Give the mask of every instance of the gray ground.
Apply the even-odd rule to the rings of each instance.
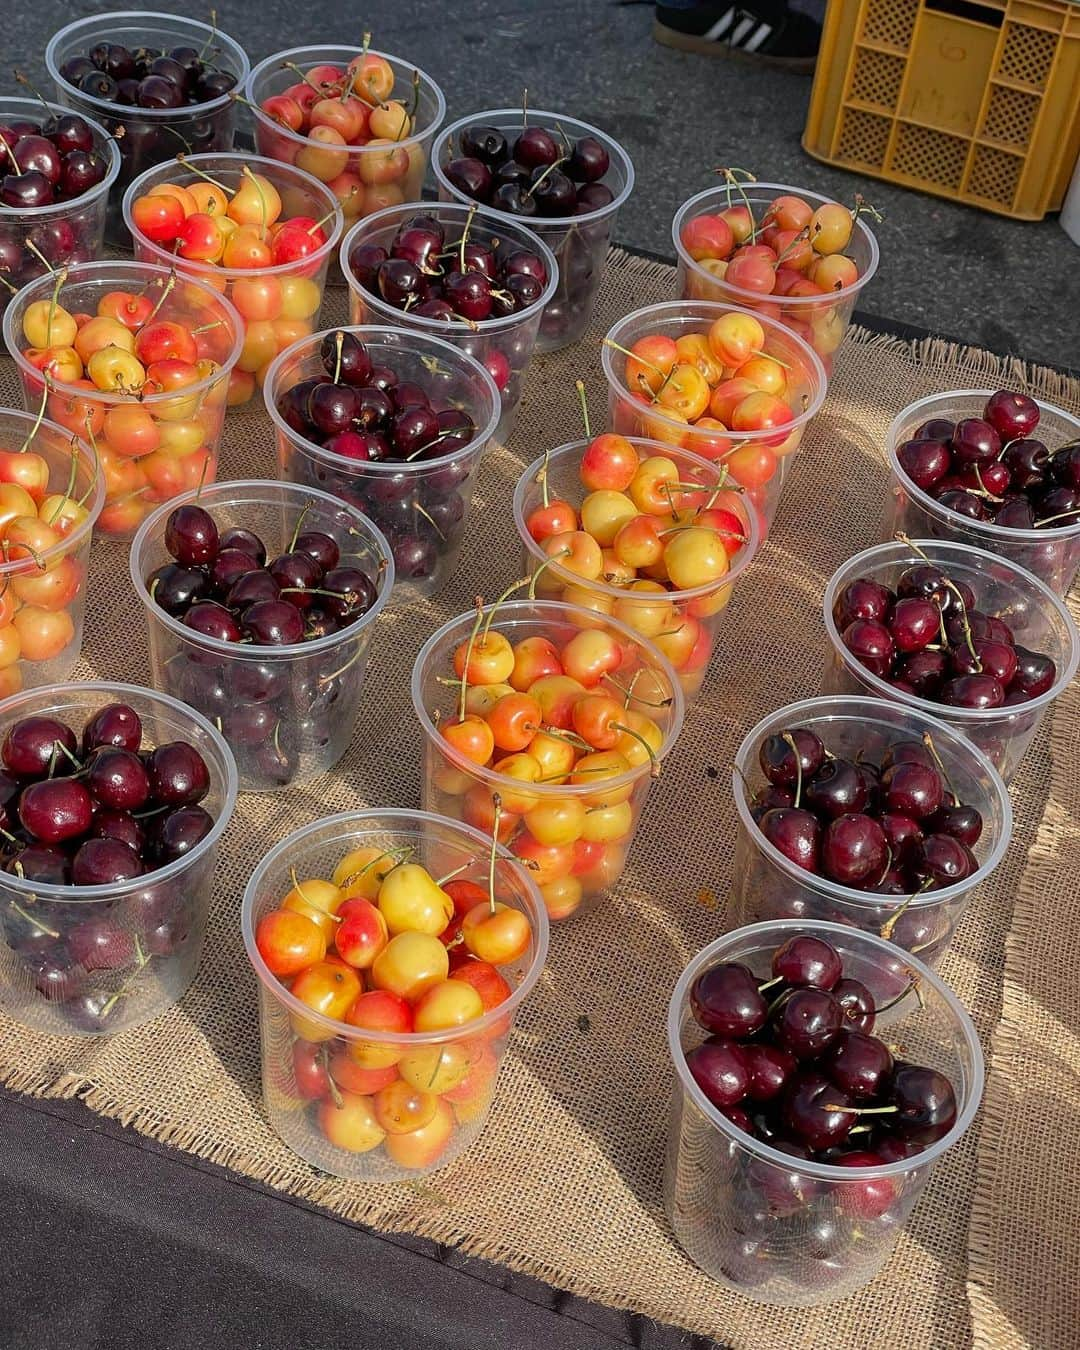
[[[861,305],[864,311],[1036,361],[1080,367],[1080,253],[1052,218],[1037,224],[1015,222],[828,168],[803,154],[799,143],[811,80],[666,50],[651,40],[652,6],[591,0],[478,0],[452,5],[433,0],[373,0],[361,7],[295,0],[218,0],[220,24],[240,42],[254,61],[289,46],[322,42],[360,43],[363,28],[371,28],[375,46],[413,59],[440,83],[448,101],[448,118],[519,102],[524,84],[534,106],[565,111],[601,126],[624,142],[635,163],[638,186],[617,221],[616,237],[629,246],[671,255],[670,219],[682,199],[716,182],[713,166],[732,163],[751,169],[760,179],[790,183],[849,199],[858,188],[887,216],[878,230],[884,260]],[[78,4],[41,0],[23,5],[6,0],[4,19],[7,54],[0,92],[18,93],[8,63],[27,66],[46,87],[42,54],[49,35],[76,15],[119,8],[119,0]],[[196,2],[170,7],[206,20],[210,5]]]

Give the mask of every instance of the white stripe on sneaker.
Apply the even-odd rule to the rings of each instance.
[[[736,26],[732,32],[728,40],[730,45],[737,47],[741,44],[744,37],[754,28],[757,21],[752,17],[744,17]]]
[[[703,34],[704,40],[716,40],[722,37],[727,31],[736,15],[736,10],[733,6]]]
[[[759,26],[757,30],[745,45],[745,50],[750,51],[755,51],[766,41],[773,30],[769,24],[763,22]]]

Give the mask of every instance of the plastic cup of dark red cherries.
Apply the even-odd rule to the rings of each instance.
[[[878,1275],[938,1164],[945,1166],[979,1108],[985,1067],[976,1031],[953,991],[925,965],[877,936],[838,924],[788,921],[754,924],[719,938],[695,956],[677,983],[669,1008],[668,1033],[675,1074],[664,1183],[665,1208],[676,1238],[691,1260],[713,1279],[750,1299],[774,1306],[812,1306],[847,1297]]]
[[[987,757],[952,727],[917,710],[862,696],[809,699],[780,709],[760,721],[746,736],[735,756],[732,787],[739,823],[732,879],[732,922],[743,923],[780,919],[819,919],[857,927],[889,940],[934,967],[949,944],[970,897],[1000,862],[1012,837],[1012,810],[1007,788]]]
[[[543,313],[537,344],[539,351],[553,351],[579,339],[590,320],[602,280],[607,251],[618,212],[634,187],[634,167],[623,146],[598,128],[559,113],[518,108],[481,111],[451,124],[439,135],[432,150],[432,165],[442,201],[479,202],[502,224],[525,224],[545,241],[558,260],[559,286]]]
[[[190,704],[218,726],[236,756],[243,791],[270,791],[307,781],[333,768],[349,744],[362,696],[373,625],[392,591],[394,571],[389,547],[382,533],[357,510],[317,490],[286,483],[253,480],[212,485],[161,507],[144,522],[132,544],[129,567],[134,588],[145,609],[154,684]]]
[[[497,424],[502,404],[494,381],[479,361],[442,339],[401,329],[363,326],[321,332],[296,343],[278,356],[267,373],[262,394],[275,427],[280,472],[284,480],[320,488],[360,510],[379,526],[391,544],[397,580],[427,595],[438,590],[451,576],[463,538],[477,470]]]
[[[889,429],[886,449],[892,480],[883,518],[883,537],[892,537],[897,531],[975,546],[1006,558],[1030,571],[1057,594],[1066,596],[1080,566],[1080,419],[1051,404],[1006,390],[957,390],[916,401],[899,413]]]
[[[966,545],[929,540],[899,540],[862,551],[837,568],[825,589],[823,607],[829,646],[821,693],[868,694],[940,719],[981,749],[1007,783],[1017,770],[1050,704],[1068,687],[1080,663],[1080,634],[1064,602],[1036,577],[1005,558]]]
[[[53,269],[95,259],[101,253],[110,189],[120,170],[120,154],[116,142],[97,121],[53,103],[44,104],[36,99],[0,98],[0,129],[16,162],[27,167],[15,175],[10,157],[4,154],[4,187],[0,217],[0,274],[17,289]],[[6,286],[0,289],[0,314],[5,309],[12,293]]]
[[[0,786],[5,832],[0,872],[0,1007],[15,1020],[38,1031],[64,1035],[107,1035],[137,1027],[162,1013],[183,995],[194,977],[202,949],[220,839],[231,816],[237,796],[237,767],[222,734],[196,711],[168,695],[125,684],[77,683],[42,687],[0,703]]]
[[[350,321],[356,324],[377,323],[440,336],[482,362],[501,393],[502,410],[495,436],[504,442],[512,430],[545,308],[558,286],[558,265],[550,248],[530,228],[492,219],[487,212],[463,204],[414,202],[376,212],[358,222],[341,243],[341,267],[350,290]]]

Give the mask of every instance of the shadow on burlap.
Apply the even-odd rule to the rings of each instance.
[[[927,393],[1004,382],[1080,410],[1080,382],[935,341],[912,345],[854,329],[840,355],[828,400],[805,440],[771,539],[735,593],[705,689],[659,782],[618,891],[604,906],[553,932],[548,968],[521,1016],[489,1126],[470,1154],[419,1186],[374,1187],[328,1179],[291,1154],[272,1133],[261,1110],[255,985],[238,934],[239,899],[254,862],[270,843],[315,816],[362,806],[414,806],[418,800],[419,740],[407,695],[411,659],[434,625],[504,588],[520,564],[508,502],[520,468],[545,448],[580,435],[573,380],[585,378],[597,427],[605,415],[599,337],[623,313],[673,295],[673,269],[615,253],[590,335],[574,349],[536,360],[510,448],[491,451],[483,469],[458,576],[438,600],[390,609],[377,625],[362,715],[349,750],[334,774],[276,797],[242,796],[224,841],[206,951],[197,981],[180,1005],[143,1030],[94,1043],[45,1038],[0,1020],[0,1079],[28,1094],[74,1096],[149,1135],[371,1225],[447,1241],[599,1301],[684,1326],[738,1347],[930,1347],[1073,1344],[1080,1319],[1080,1199],[1076,1190],[1080,848],[1080,690],[1071,689],[1049,718],[1012,786],[1017,828],[1007,859],[971,903],[941,970],[971,1012],[993,1065],[984,1109],[967,1138],[942,1162],[885,1272],[856,1298],[823,1310],[763,1310],[719,1288],[692,1267],[673,1244],[661,1211],[660,1186],[670,1072],[663,1033],[668,994],[688,957],[725,928],[722,899],[729,885],[734,826],[728,771],[740,737],[766,710],[816,692],[825,649],[819,606],[824,582],[841,560],[877,539],[886,476],[880,448],[898,406]],[[76,677],[147,680],[142,614],[129,588],[124,549],[100,542],[95,549],[84,657]],[[219,478],[276,476],[270,421],[258,408],[230,415]],[[3,363],[0,393],[16,400],[13,366]]]

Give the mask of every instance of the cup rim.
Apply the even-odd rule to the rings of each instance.
[[[129,395],[114,391],[86,389],[64,382],[51,381],[51,389],[63,395],[80,398],[110,407],[136,403],[149,409],[185,398],[202,396],[213,386],[229,376],[242,350],[245,328],[240,316],[229,299],[196,276],[191,276],[152,264],[128,260],[98,260],[76,265],[68,269],[65,285],[91,284],[115,279],[118,285],[130,278],[132,284],[163,277],[167,285],[170,277],[182,279],[185,285],[195,285],[221,306],[233,329],[232,349],[216,370],[186,388],[144,395]],[[44,291],[42,298],[52,293],[53,274],[47,273],[28,283],[9,300],[3,316],[3,337],[9,353],[21,371],[36,382],[41,381],[42,372],[28,362],[17,340],[15,314],[30,303],[30,293],[37,287]]]
[[[264,404],[276,429],[294,447],[309,457],[354,477],[378,476],[396,473],[427,474],[466,456],[474,457],[485,449],[493,436],[502,413],[501,397],[491,375],[483,365],[468,353],[451,343],[426,333],[388,325],[340,325],[299,339],[279,353],[267,369],[262,388]],[[340,331],[355,335],[362,341],[389,341],[391,345],[399,345],[403,335],[410,340],[432,345],[449,364],[460,363],[472,374],[478,376],[489,397],[491,407],[487,422],[467,446],[433,459],[418,461],[356,461],[327,450],[302,436],[287,424],[276,407],[281,371],[290,359],[317,349],[323,339]]]
[[[46,68],[54,84],[72,93],[113,117],[123,117],[123,106],[81,91],[61,76],[56,54],[62,40],[81,28],[96,29],[109,22],[115,23],[129,20],[158,21],[165,25],[189,25],[207,35],[207,42],[213,38],[221,41],[228,47],[239,68],[234,89],[212,100],[175,109],[141,108],[126,110],[128,115],[153,122],[221,110],[232,102],[231,93],[243,87],[250,73],[250,63],[246,52],[230,35],[219,28],[187,16],[157,11],[112,11],[84,17],[66,24],[51,37],[46,47],[44,57]]]
[[[744,737],[734,756],[732,775],[733,796],[741,824],[766,859],[794,883],[854,908],[878,908],[892,904],[913,909],[933,908],[962,897],[984,882],[1000,863],[1011,841],[1013,822],[1011,799],[1002,777],[982,750],[947,724],[918,710],[867,696],[851,695],[825,695],[801,700],[777,709],[760,719]],[[867,722],[889,716],[888,709],[916,719],[942,744],[949,744],[959,752],[972,756],[979,771],[987,777],[1002,822],[996,844],[978,870],[963,881],[909,898],[887,896],[849,887],[799,868],[769,842],[750,814],[748,796],[742,773],[752,754],[754,742],[773,724],[796,723],[801,719],[834,711],[845,719]]]
[[[394,586],[395,572],[392,551],[382,531],[367,517],[353,506],[321,490],[279,480],[248,479],[219,482],[188,491],[165,501],[143,520],[132,540],[128,555],[129,571],[133,587],[146,612],[147,620],[157,619],[173,634],[187,643],[227,659],[263,662],[315,655],[355,639],[376,620],[388,602]],[[256,504],[269,488],[302,502],[313,497],[326,506],[350,516],[358,526],[369,532],[382,561],[376,581],[377,595],[373,607],[346,628],[314,640],[275,646],[259,645],[243,646],[195,632],[156,604],[149,592],[139,564],[152,531],[178,507],[196,501],[211,508],[219,497],[234,505],[237,499]]]
[[[30,218],[36,222],[92,205],[109,192],[120,171],[121,157],[116,140],[93,118],[74,109],[46,100],[6,96],[0,98],[0,116],[18,106],[39,110],[44,105],[53,113],[61,116],[72,115],[82,117],[95,135],[95,148],[106,155],[108,162],[105,175],[100,182],[77,197],[36,207],[10,208],[10,216]]]
[[[330,54],[347,55],[347,60],[365,53],[382,58],[392,65],[396,63],[416,73],[434,95],[436,110],[429,125],[394,142],[395,146],[406,147],[423,142],[435,132],[446,116],[446,100],[441,88],[428,73],[416,64],[396,55],[371,48],[356,48],[338,44],[314,44],[285,49],[266,57],[249,70],[243,88],[244,96],[252,103],[251,113],[257,122],[301,146],[320,144],[311,138],[282,125],[263,111],[254,95],[255,80],[273,65],[280,67],[284,60],[296,60],[298,56],[314,55],[329,58]],[[351,155],[384,148],[383,146],[347,145],[339,148],[346,149]]]
[[[65,535],[38,555],[43,562],[76,553],[92,532],[104,507],[106,493],[104,479],[97,454],[82,438],[69,433],[55,422],[17,409],[0,409],[0,422],[5,418],[14,418],[28,425],[27,450],[33,450],[35,437],[39,431],[47,430],[76,449],[81,460],[90,470],[90,485],[89,492],[93,499],[85,517],[70,534]],[[0,562],[0,577],[32,575],[22,564],[24,559]]]
[[[748,302],[746,307],[770,301],[794,309],[815,305],[822,307],[826,302],[841,303],[856,296],[875,274],[880,262],[880,249],[874,234],[858,215],[853,222],[853,229],[860,229],[868,241],[870,260],[865,271],[849,286],[817,296],[778,296],[754,292],[713,276],[689,255],[681,240],[682,226],[694,215],[706,213],[692,210],[724,190],[714,187],[695,194],[681,205],[673,218],[671,233],[678,260],[699,277],[726,289],[739,298],[736,303]],[[754,191],[764,189],[772,195],[794,195],[813,202],[818,206],[840,204],[835,199],[801,188],[783,184],[753,181],[741,185],[747,196],[752,198]]]
[[[332,228],[324,244],[302,260],[272,264],[257,268],[226,267],[219,264],[183,259],[148,238],[133,221],[133,206],[146,180],[161,173],[169,161],[149,167],[129,184],[122,199],[121,210],[125,226],[136,244],[152,253],[156,261],[183,269],[183,275],[201,279],[208,276],[224,277],[227,282],[270,275],[292,276],[323,262],[337,246],[344,227],[344,216],[340,204],[320,180],[293,165],[254,154],[222,151],[184,156],[184,161],[173,161],[177,170],[182,171],[187,165],[215,161],[226,170],[233,166],[219,164],[223,160],[236,160],[240,167],[259,167],[297,176],[305,189],[317,191],[332,211]]]
[[[529,107],[528,114],[535,124],[545,122],[570,128],[578,135],[592,136],[603,144],[610,158],[617,157],[623,170],[625,181],[622,188],[610,204],[580,215],[536,218],[543,226],[565,228],[592,223],[614,215],[626,201],[635,186],[635,172],[632,160],[623,145],[603,130],[571,116]],[[451,185],[441,165],[442,152],[452,136],[468,125],[480,123],[487,119],[521,114],[521,108],[486,109],[459,119],[442,130],[432,147],[431,166],[440,187],[452,193],[454,200],[467,203],[473,201]],[[503,223],[517,223],[521,218],[489,206],[484,209]]]
[[[5,872],[4,883],[25,894],[72,904],[119,898],[167,881],[185,871],[217,845],[232,816],[238,794],[238,772],[234,756],[221,732],[197,710],[161,691],[124,682],[96,681],[78,681],[39,686],[24,690],[0,702],[0,717],[6,723],[17,718],[27,706],[47,698],[73,700],[84,694],[108,694],[115,702],[134,697],[162,704],[172,712],[192,722],[210,738],[222,766],[223,805],[210,831],[192,850],[164,866],[123,882],[84,886],[33,881]]]
[[[951,987],[920,960],[878,936],[842,925],[816,920],[774,920],[739,927],[712,941],[692,958],[680,976],[669,1002],[667,1023],[668,1047],[679,1085],[711,1124],[742,1149],[784,1170],[794,1170],[825,1182],[849,1183],[866,1178],[895,1178],[932,1164],[964,1135],[978,1110],[982,1098],[985,1070],[981,1043],[971,1019]],[[725,953],[739,942],[751,938],[775,938],[778,947],[787,936],[809,933],[831,940],[855,935],[880,949],[883,957],[895,961],[899,954],[923,987],[930,986],[949,1008],[973,1062],[971,1087],[951,1129],[916,1155],[892,1163],[853,1169],[790,1157],[741,1130],[710,1103],[688,1070],[681,1040],[681,1009],[695,978],[709,966],[725,959]]]
[[[437,334],[447,332],[463,335],[475,333],[481,335],[496,333],[522,325],[543,311],[554,295],[559,281],[558,263],[552,250],[539,236],[523,225],[514,227],[525,238],[523,242],[542,257],[547,271],[548,280],[540,297],[525,309],[512,314],[469,323],[464,320],[445,321],[396,309],[360,283],[349,263],[349,256],[356,237],[407,212],[425,213],[435,215],[441,210],[466,219],[474,210],[459,202],[430,202],[418,201],[384,208],[360,218],[342,238],[340,246],[340,266],[350,292],[357,295],[388,324],[400,321],[400,326]],[[479,221],[489,219],[502,227],[503,222],[496,220],[496,214],[478,206],[474,214]]]
[[[243,893],[240,914],[241,930],[247,956],[263,987],[291,1012],[346,1039],[418,1046],[446,1043],[480,1035],[505,1018],[514,1014],[534,988],[546,962],[549,940],[549,926],[546,909],[536,884],[510,851],[502,844],[496,845],[496,858],[510,865],[524,882],[532,913],[526,913],[533,931],[533,956],[524,974],[507,999],[471,1022],[455,1027],[423,1032],[399,1033],[353,1026],[309,1008],[298,999],[271,973],[256,946],[253,909],[262,880],[279,860],[304,843],[308,837],[331,826],[341,826],[344,832],[378,821],[390,833],[395,827],[422,832],[425,826],[450,827],[490,854],[491,838],[467,824],[424,811],[394,808],[344,812],[322,817],[292,831],[259,859]]]
[[[1080,521],[1050,529],[1024,529],[1000,526],[993,521],[973,520],[943,505],[913,482],[899,463],[898,453],[902,431],[907,424],[927,420],[919,414],[946,400],[987,399],[996,391],[992,389],[957,389],[944,394],[931,395],[915,401],[900,411],[891,423],[886,436],[886,453],[892,475],[905,492],[928,514],[940,519],[954,529],[971,533],[985,539],[988,546],[996,542],[1007,544],[1033,544],[1048,541],[1060,541],[1080,536]],[[1080,419],[1056,405],[1029,395],[1043,413],[1049,412],[1071,423],[1076,434],[1080,438]]]
[[[845,647],[833,618],[833,603],[842,580],[858,566],[858,571],[870,571],[887,562],[919,562],[919,558],[907,545],[896,541],[882,543],[863,550],[844,561],[830,577],[823,594],[823,617],[829,642],[851,674],[887,702],[898,703],[932,718],[947,712],[949,722],[974,727],[990,725],[1041,712],[1062,693],[1075,676],[1080,660],[1080,634],[1064,602],[1036,576],[1004,556],[962,543],[924,539],[911,541],[935,561],[934,550],[956,550],[965,559],[985,561],[995,568],[1008,568],[1020,581],[1034,589],[1039,597],[1056,612],[1068,640],[1069,654],[1052,688],[1023,704],[987,709],[971,709],[940,704],[897,689],[862,665]]]
[[[828,383],[822,360],[806,341],[780,321],[733,303],[703,300],[675,300],[644,306],[624,316],[609,328],[601,347],[601,365],[610,390],[627,402],[634,400],[632,393],[615,371],[609,340],[615,341],[625,328],[643,321],[645,315],[658,324],[671,319],[691,318],[694,310],[706,310],[699,322],[705,324],[733,311],[746,314],[758,321],[768,334],[798,346],[816,385],[808,406],[781,427],[764,431],[726,430],[720,434],[738,444],[775,437],[784,431],[787,435],[808,425],[824,403]],[[692,437],[695,429],[693,425],[677,422],[655,406],[648,410],[649,416]]]
[[[564,784],[524,783],[469,760],[441,737],[424,703],[421,686],[424,671],[437,644],[450,635],[459,625],[466,628],[475,621],[477,614],[496,614],[492,627],[497,630],[499,618],[512,620],[516,616],[572,621],[572,616],[587,614],[591,620],[597,617],[594,613],[564,602],[543,600],[516,600],[484,606],[479,610],[460,614],[445,622],[428,637],[415,658],[410,679],[410,691],[414,712],[426,739],[458,769],[494,787],[505,786],[543,798],[561,796],[585,797],[603,790],[628,788],[651,773],[649,762],[616,777],[603,779],[602,783]],[[632,641],[645,650],[668,682],[672,700],[671,720],[655,758],[661,764],[678,739],[685,718],[686,700],[677,674],[668,659],[647,639],[617,619],[604,615],[603,622],[616,630],[622,640]]]
[[[512,498],[512,514],[522,543],[530,555],[541,562],[550,560],[525,527],[524,498],[529,486],[536,481],[546,462],[549,468],[559,459],[580,454],[592,441],[583,439],[564,444],[535,459],[518,478]],[[737,560],[721,578],[694,588],[668,591],[668,599],[675,604],[687,603],[731,587],[756,558],[762,544],[759,518],[755,510],[743,509],[748,538],[741,547]],[[694,461],[694,467],[719,474],[723,471],[717,461],[710,461],[690,450],[670,446],[642,437],[626,436],[626,440],[636,448],[647,447],[651,455],[684,457]],[[551,574],[570,584],[619,600],[634,602],[636,597],[625,588],[597,580],[586,581],[553,562],[550,567]],[[649,603],[647,596],[642,596],[641,604]],[[710,484],[703,484],[703,490],[710,491]]]

